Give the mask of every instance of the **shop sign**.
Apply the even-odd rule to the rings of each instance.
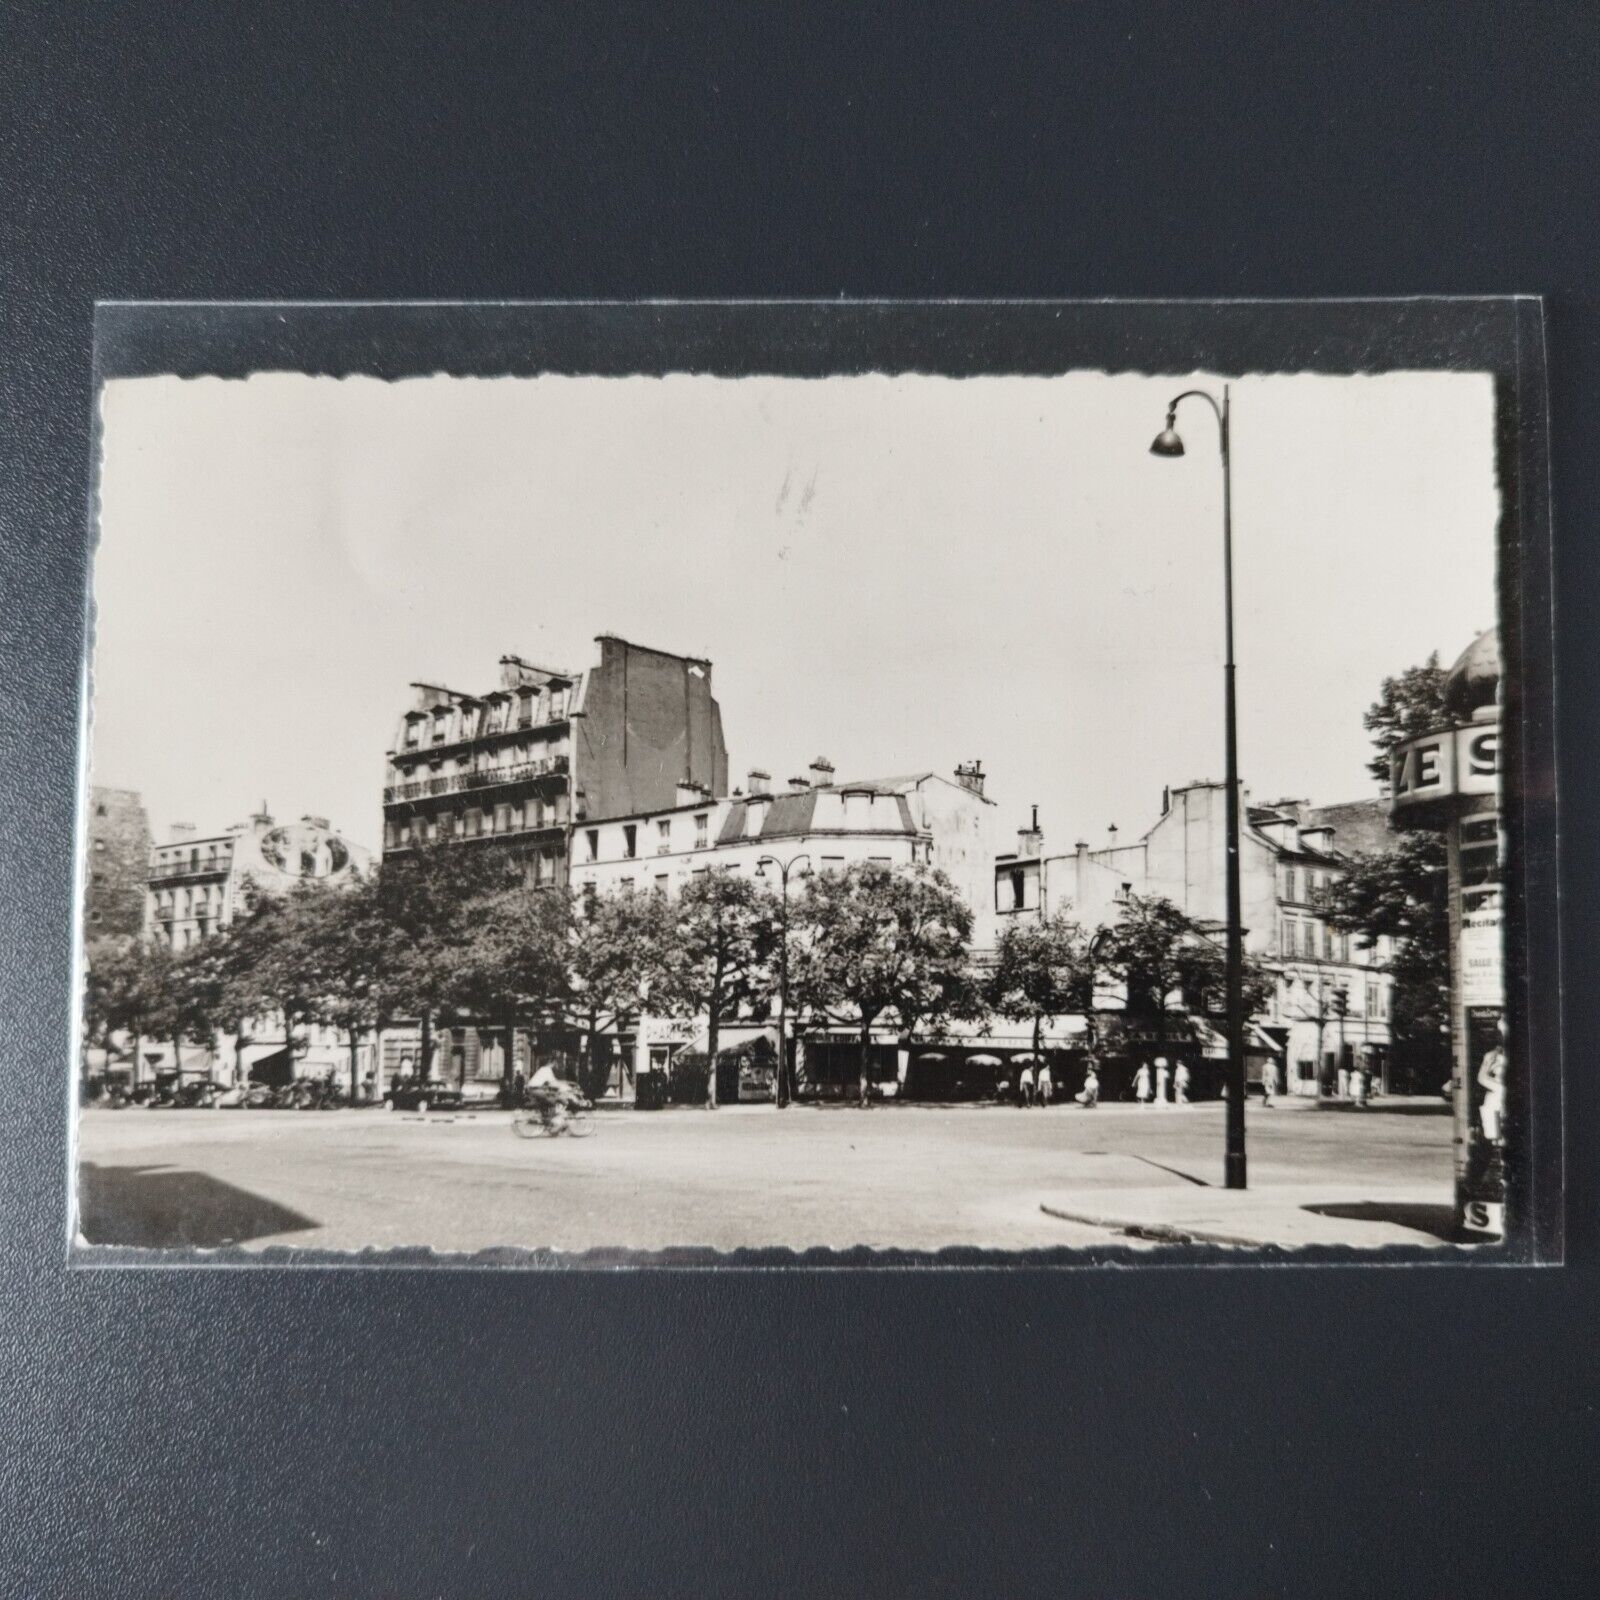
[[[1398,811],[1458,795],[1494,795],[1498,789],[1500,769],[1499,722],[1487,721],[1442,730],[1402,743],[1390,754],[1391,810]]]
[[[1461,1002],[1467,1008],[1498,1008],[1504,1006],[1503,951],[1503,933],[1501,911],[1497,908],[1474,911],[1463,915],[1458,947],[1458,983]]]

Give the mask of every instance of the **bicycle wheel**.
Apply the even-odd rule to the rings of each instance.
[[[531,1139],[541,1136],[544,1131],[542,1121],[536,1114],[526,1113],[518,1113],[512,1118],[511,1126],[513,1133],[520,1138]]]
[[[567,1125],[566,1131],[571,1137],[577,1138],[590,1137],[595,1131],[596,1126],[590,1114],[586,1112],[573,1114]]]

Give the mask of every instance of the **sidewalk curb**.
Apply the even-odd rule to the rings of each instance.
[[[1136,1223],[1069,1211],[1041,1202],[1040,1211],[1055,1219],[1099,1228],[1129,1237],[1176,1244],[1208,1244],[1251,1249],[1282,1249],[1287,1247],[1278,1243],[1220,1233],[1204,1229],[1187,1229],[1168,1224]]]

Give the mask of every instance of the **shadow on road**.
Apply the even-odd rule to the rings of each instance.
[[[201,1173],[166,1167],[105,1166],[83,1161],[79,1176],[80,1228],[88,1244],[156,1248],[216,1248],[266,1236],[315,1228],[317,1222],[267,1199]]]
[[[1391,1224],[1430,1234],[1444,1241],[1455,1242],[1460,1238],[1456,1225],[1453,1206],[1446,1204],[1371,1201],[1367,1202],[1329,1203],[1306,1205],[1303,1209],[1312,1213],[1333,1218]]]

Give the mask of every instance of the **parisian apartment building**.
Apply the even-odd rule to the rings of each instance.
[[[568,884],[573,831],[594,821],[673,805],[682,784],[716,797],[727,794],[728,768],[719,707],[711,689],[711,663],[603,635],[597,641],[599,661],[578,672],[537,666],[511,654],[501,658],[499,683],[481,694],[418,681],[387,756],[383,849],[386,858],[442,843],[507,854],[521,863],[530,884]]]
[[[1260,958],[1274,978],[1271,999],[1254,1023],[1284,1065],[1289,1092],[1313,1096],[1360,1062],[1386,1083],[1391,1045],[1392,941],[1381,937],[1373,946],[1329,926],[1317,909],[1320,893],[1340,877],[1350,856],[1392,846],[1382,799],[1319,807],[1295,798],[1255,805],[1243,794],[1240,863],[1241,909],[1246,951]],[[1090,928],[1112,924],[1126,895],[1163,896],[1205,927],[1221,931],[1226,919],[1226,789],[1221,783],[1196,782],[1164,791],[1159,817],[1144,833],[1125,843],[1112,833],[1099,847],[1079,839],[1070,853],[1050,854],[1036,816],[1018,833],[1016,848],[996,858],[993,903],[999,921],[1063,912]]]
[[[898,775],[838,780],[832,763],[821,756],[777,787],[766,769],[750,769],[746,784],[720,800],[688,786],[680,787],[674,804],[587,824],[575,831],[572,882],[584,894],[649,889],[673,894],[693,876],[719,870],[777,879],[785,865],[793,872],[829,872],[870,860],[888,865],[926,865],[942,871],[975,912],[974,944],[992,944],[991,871],[998,837],[996,804],[985,796],[981,762],[966,763],[947,774],[929,770]]]
[[[371,851],[333,829],[326,817],[307,815],[291,821],[278,821],[264,804],[255,814],[217,834],[201,836],[191,823],[174,823],[164,841],[148,847],[143,887],[143,928],[145,936],[176,952],[192,948],[246,913],[255,896],[283,894],[299,883],[321,881],[336,887],[351,884],[371,863]],[[240,1033],[220,1035],[214,1048],[187,1044],[175,1062],[170,1041],[144,1040],[140,1078],[175,1070],[184,1075],[206,1075],[226,1085],[251,1079],[274,1082],[347,1070],[349,1053],[336,1031],[315,1026],[301,1030],[298,1057],[291,1060],[281,1018],[253,1018]]]
[[[709,660],[667,652],[608,634],[597,637],[598,661],[577,672],[538,666],[512,654],[501,657],[498,685],[480,694],[417,681],[386,758],[383,852],[386,861],[437,846],[499,853],[518,863],[528,884],[570,887],[575,838],[611,819],[673,809],[685,794],[711,801],[728,794],[728,758]],[[433,1072],[447,1081],[496,1081],[506,1069],[502,1031],[458,1025],[440,1030]],[[403,1025],[386,1032],[382,1068],[385,1076],[416,1070],[421,1028]],[[532,1040],[518,1037],[514,1065],[531,1065]]]

